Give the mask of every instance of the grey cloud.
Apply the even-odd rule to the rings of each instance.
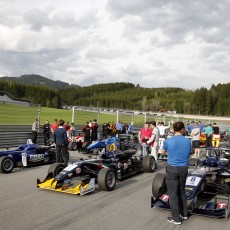
[[[48,14],[41,10],[37,8],[34,8],[24,13],[24,19],[26,23],[30,25],[31,29],[36,30],[34,31],[39,31],[41,30],[43,26],[48,26],[50,24],[50,20],[48,16]]]
[[[184,1],[174,0],[175,1],[167,0],[162,1],[154,0],[151,1],[147,0],[132,0],[118,1],[108,0],[107,8],[114,17],[121,19],[126,22],[127,15],[137,16],[141,18],[140,23],[133,27],[133,30],[140,31],[153,31],[159,28],[169,39],[171,44],[183,43],[186,35],[192,32],[195,37],[199,37],[208,42],[213,43],[223,41],[225,38],[224,34],[229,30],[228,16],[230,8],[230,4],[229,0],[220,1],[216,0],[210,0],[208,3],[204,1],[198,1],[188,0]],[[219,34],[212,34],[213,27],[219,28]],[[128,28],[129,23],[125,24]]]

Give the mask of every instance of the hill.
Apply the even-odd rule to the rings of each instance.
[[[71,87],[80,87],[77,85],[71,85],[65,82],[59,81],[60,80],[56,81],[52,80],[39,75],[32,74],[30,75],[23,75],[19,77],[1,77],[0,80],[9,80],[18,83],[31,85],[38,86],[40,85],[49,87],[50,88],[59,89],[63,89]]]

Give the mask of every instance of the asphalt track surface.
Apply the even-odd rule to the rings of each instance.
[[[49,165],[39,166],[24,169],[16,169],[10,174],[0,174],[0,230],[57,230],[61,229],[68,230],[82,229],[87,230],[146,230],[177,229],[196,230],[200,229],[204,230],[208,229],[211,230],[218,229],[225,230],[230,230],[230,222],[223,219],[213,219],[194,215],[180,225],[177,226],[166,221],[171,212],[150,207],[150,202],[152,181],[155,174],[143,173],[132,177],[117,184],[115,190],[110,192],[100,191],[97,186],[95,192],[83,196],[73,195],[44,190],[36,188],[36,178],[44,179],[46,175]],[[159,162],[159,166],[156,172],[165,172],[165,162]],[[76,152],[71,152],[71,156],[72,160],[80,155]]]

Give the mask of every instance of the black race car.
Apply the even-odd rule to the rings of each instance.
[[[66,167],[62,164],[56,163],[50,166],[47,177],[42,183],[38,178],[37,183],[37,187],[45,189],[74,194],[79,194],[83,195],[92,191],[95,190],[95,183],[97,183],[100,189],[109,191],[113,190],[116,184],[116,181],[119,181],[127,177],[142,171],[147,172],[153,172],[155,169],[155,161],[154,157],[150,156],[143,156],[142,154],[138,154],[135,149],[131,149],[124,151],[119,150],[114,147],[115,151],[111,146],[110,151],[106,152],[102,151],[96,158],[84,159],[79,160],[70,164]]]
[[[190,165],[185,187],[189,210],[189,214],[194,214],[206,216],[216,218],[220,218],[224,217],[227,219],[229,218],[230,208],[230,149],[222,148],[216,149],[209,149],[207,158],[203,160],[193,159],[190,160]],[[164,209],[170,209],[169,200],[169,195],[167,194],[166,175],[159,172],[155,177],[152,184],[152,188],[151,207],[156,207]]]

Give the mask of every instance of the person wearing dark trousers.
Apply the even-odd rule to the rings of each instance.
[[[68,149],[67,151],[68,145],[68,140],[66,131],[63,127],[64,123],[64,120],[59,120],[59,126],[54,132],[54,141],[56,145],[56,162],[60,163],[64,163],[65,166],[67,166],[68,160]]]
[[[92,130],[91,141],[96,141],[97,140],[98,132],[98,126],[97,121],[95,118],[91,127]]]
[[[39,128],[38,119],[35,119],[34,123],[32,125],[32,141],[35,145],[37,141],[37,135]]]
[[[43,126],[44,141],[44,145],[49,145],[50,143],[50,137],[51,129],[51,125],[50,125],[48,120],[46,120],[46,122]]]
[[[171,208],[171,216],[167,220],[171,223],[178,225],[182,224],[181,220],[184,220],[188,218],[188,211],[186,195],[185,190],[186,179],[188,171],[189,158],[191,149],[191,145],[190,140],[183,136],[185,131],[185,127],[183,122],[176,122],[173,126],[175,135],[171,138],[166,140],[163,145],[163,152],[168,154],[168,157],[166,169],[166,183],[168,191],[170,208]]]

